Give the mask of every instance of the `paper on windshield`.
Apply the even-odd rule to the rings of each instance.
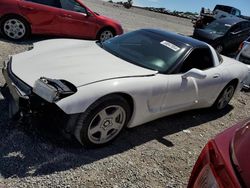
[[[169,42],[164,40],[164,42],[163,40],[160,44],[164,45],[165,46],[174,51],[177,51],[181,49],[177,46]]]

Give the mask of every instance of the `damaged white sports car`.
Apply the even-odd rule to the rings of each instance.
[[[143,29],[119,36],[100,44],[89,41],[66,39],[56,39],[39,42],[34,44],[34,48],[29,51],[13,56],[6,62],[3,72],[7,84],[4,90],[10,105],[10,114],[14,115],[18,113],[31,114],[47,113],[62,122],[64,131],[76,137],[79,142],[88,147],[99,146],[111,142],[121,131],[125,127],[133,127],[170,114],[192,109],[211,107],[222,110],[229,102],[235,92],[241,89],[247,76],[248,69],[245,65],[234,60],[217,54],[215,50],[207,44],[191,38],[176,34],[154,29]]]

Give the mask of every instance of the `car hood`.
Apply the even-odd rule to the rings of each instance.
[[[29,51],[12,56],[12,72],[23,81],[32,87],[37,79],[44,77],[55,79],[61,79],[69,81],[77,87],[96,82],[109,79],[129,77],[140,76],[147,76],[156,74],[158,72],[147,69],[138,66],[123,60],[111,54],[100,47],[94,41],[87,41],[71,39],[54,39],[41,42],[35,43],[33,49]]]
[[[212,31],[207,30],[203,29],[195,29],[194,34],[194,38],[200,39],[206,42],[210,42],[215,40],[223,36],[218,34],[217,34]]]

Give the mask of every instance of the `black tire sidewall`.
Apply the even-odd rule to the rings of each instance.
[[[3,18],[0,21],[0,30],[2,35],[6,38],[13,41],[20,41],[29,37],[31,32],[30,26],[29,26],[28,22],[24,19],[18,16],[7,16]],[[24,36],[18,39],[14,39],[5,34],[4,29],[4,25],[7,20],[9,20],[10,19],[16,19],[23,23],[25,27],[25,29],[26,31]]]
[[[92,104],[79,118],[76,124],[77,127],[81,126],[80,136],[81,142],[84,147],[91,148],[100,147],[108,144],[115,140],[122,131],[127,124],[130,119],[131,113],[130,107],[126,100],[122,97],[118,95],[109,95],[111,96],[106,96]],[[105,143],[101,144],[92,143],[89,138],[88,135],[88,131],[90,124],[92,120],[96,115],[98,113],[105,108],[112,105],[117,105],[122,107],[125,111],[126,115],[126,119],[123,127],[117,135],[111,140]]]

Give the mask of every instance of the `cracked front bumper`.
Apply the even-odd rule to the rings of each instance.
[[[30,100],[29,96],[31,93],[31,88],[15,76],[11,71],[11,58],[10,61],[7,63],[5,63],[5,67],[2,70],[3,75],[5,79],[6,83],[5,85],[1,90],[2,95],[6,98],[9,104],[9,117],[11,118],[15,115],[21,110],[23,109],[27,109],[29,106]]]

